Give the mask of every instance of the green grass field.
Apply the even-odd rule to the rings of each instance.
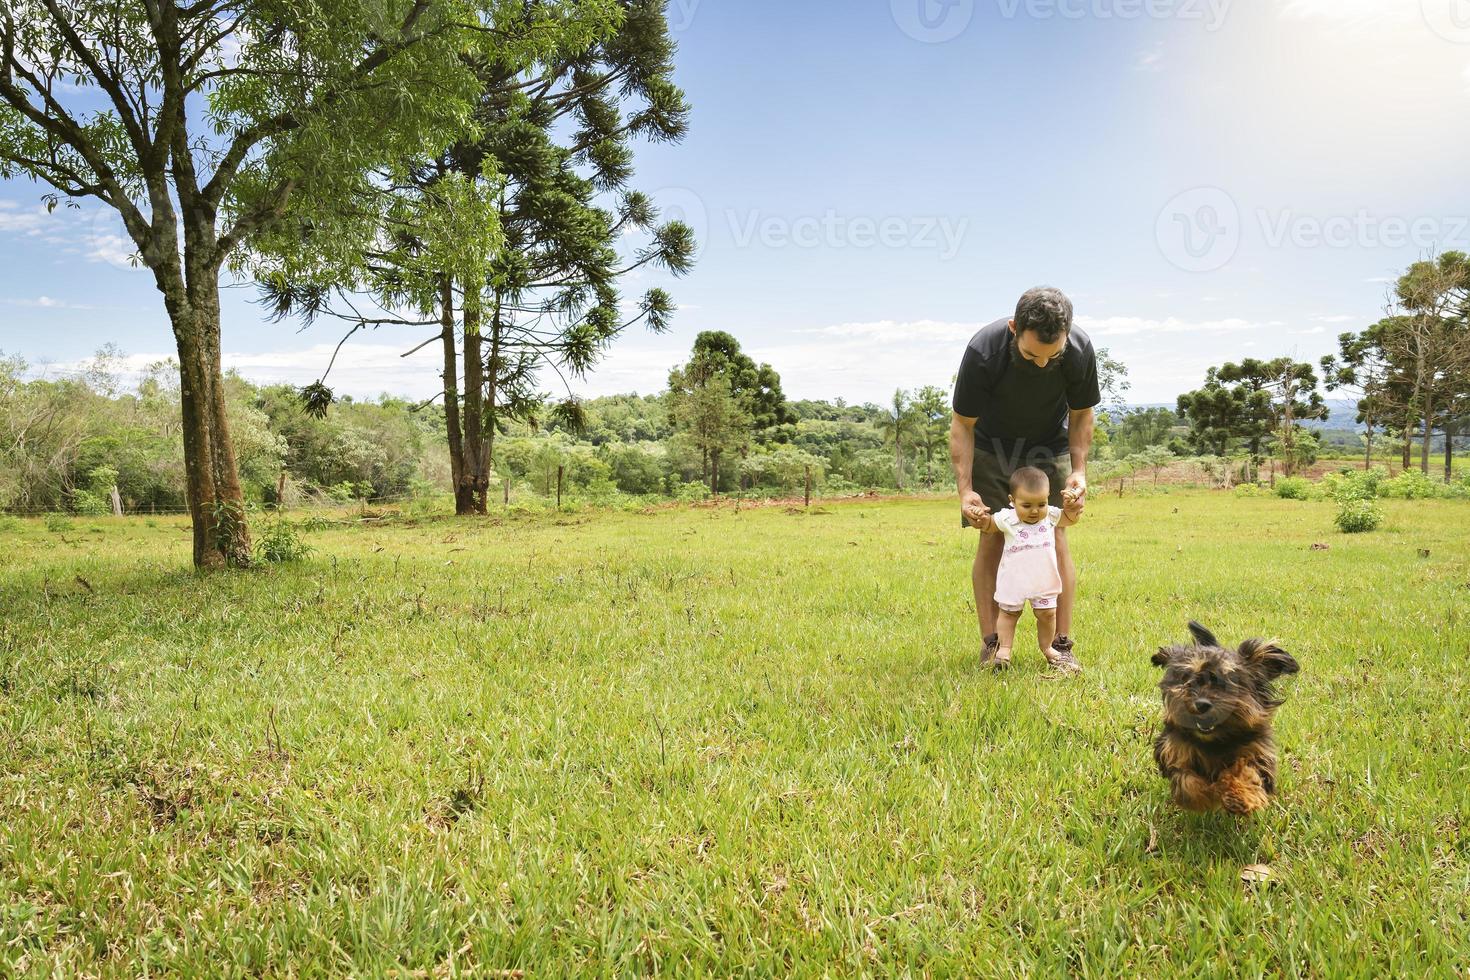
[[[1334,531],[1330,504],[1178,493],[1094,500],[1074,539],[1084,579],[1077,649],[1089,670],[1078,680],[1045,680],[1026,618],[1013,671],[999,679],[979,672],[968,568],[975,544],[949,499],[785,507],[346,524],[309,532],[315,554],[298,565],[200,578],[187,571],[189,533],[181,520],[80,521],[58,533],[36,520],[0,534],[0,974],[423,975],[711,974],[1463,975],[1470,958],[1470,658],[1470,504],[1387,501],[1384,529],[1350,538]],[[1269,632],[1302,662],[1277,722],[1283,754],[1280,803],[1252,821],[1175,812],[1150,758],[1159,712],[1153,649],[1179,639],[1194,616],[1231,641]],[[1269,864],[1269,883],[1243,884],[1243,866]]]

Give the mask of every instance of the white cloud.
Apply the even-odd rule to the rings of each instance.
[[[112,234],[100,234],[94,237],[91,250],[86,255],[90,261],[106,263],[122,269],[143,268],[140,261],[135,264],[133,257],[137,250],[134,244],[121,236]]]
[[[1189,334],[1193,335],[1234,333],[1260,329],[1268,325],[1237,318],[1195,321],[1172,317],[1163,319],[1117,316],[1102,318],[1079,316],[1075,322],[1091,335],[1104,338],[1140,335]]]
[[[57,309],[90,310],[97,309],[94,306],[69,302],[42,295],[36,298],[8,299],[4,301],[7,305],[43,309]]]
[[[1318,315],[1308,318],[1313,321],[1330,324],[1338,324],[1352,322],[1361,318],[1353,315],[1334,315],[1328,316]]]
[[[905,321],[884,320],[880,321],[847,323],[818,328],[809,328],[796,331],[797,333],[812,334],[871,343],[906,343],[922,341],[968,341],[985,323],[961,323],[929,320]]]
[[[2,202],[10,206],[0,210],[0,234],[29,235],[39,234],[48,216],[44,208],[21,209],[13,202]]]

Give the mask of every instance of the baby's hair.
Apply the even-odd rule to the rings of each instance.
[[[1047,492],[1050,488],[1050,481],[1048,475],[1042,470],[1036,467],[1028,466],[1016,469],[1010,477],[1009,486],[1012,495],[1024,490],[1038,492]]]

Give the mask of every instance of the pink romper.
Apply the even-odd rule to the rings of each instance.
[[[1055,545],[1055,529],[1062,516],[1060,508],[1050,507],[1044,519],[1036,524],[1026,524],[1020,520],[1014,509],[1007,508],[994,514],[995,527],[1005,535],[1005,543],[997,579],[995,598],[1000,608],[1008,612],[1020,612],[1028,600],[1033,609],[1054,609],[1062,587]]]

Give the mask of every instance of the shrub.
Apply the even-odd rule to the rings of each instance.
[[[1257,497],[1266,495],[1268,491],[1254,483],[1240,483],[1234,487],[1233,492],[1236,497]]]
[[[20,530],[21,524],[19,519],[10,515],[0,514],[0,532],[11,532]]]
[[[1329,475],[1324,481],[1324,486],[1329,496],[1340,504],[1350,501],[1371,501],[1376,497],[1379,480],[1379,475],[1377,471],[1368,472],[1352,470]]]
[[[48,531],[55,533],[61,533],[72,529],[73,525],[71,520],[67,515],[60,513],[48,513],[45,518],[45,525]]]
[[[1345,499],[1341,503],[1336,520],[1337,527],[1344,533],[1360,533],[1374,530],[1380,525],[1383,517],[1382,511],[1374,501],[1367,499]]]
[[[1277,481],[1275,489],[1276,495],[1281,499],[1304,500],[1309,499],[1313,487],[1310,481],[1301,477],[1287,477]]]
[[[312,548],[302,540],[296,528],[284,519],[268,522],[257,538],[255,545],[255,558],[257,562],[265,564],[277,564],[301,560],[311,553]]]
[[[85,516],[104,516],[111,513],[110,501],[105,499],[99,494],[86,490],[79,490],[74,492],[72,499],[72,505],[76,513]]]
[[[703,501],[709,499],[710,493],[708,486],[701,482],[696,481],[682,484],[677,487],[674,494],[675,499],[684,503]]]
[[[1377,488],[1379,496],[1402,499],[1426,499],[1441,496],[1447,492],[1447,488],[1420,471],[1411,469],[1403,472],[1393,479],[1379,483]]]

